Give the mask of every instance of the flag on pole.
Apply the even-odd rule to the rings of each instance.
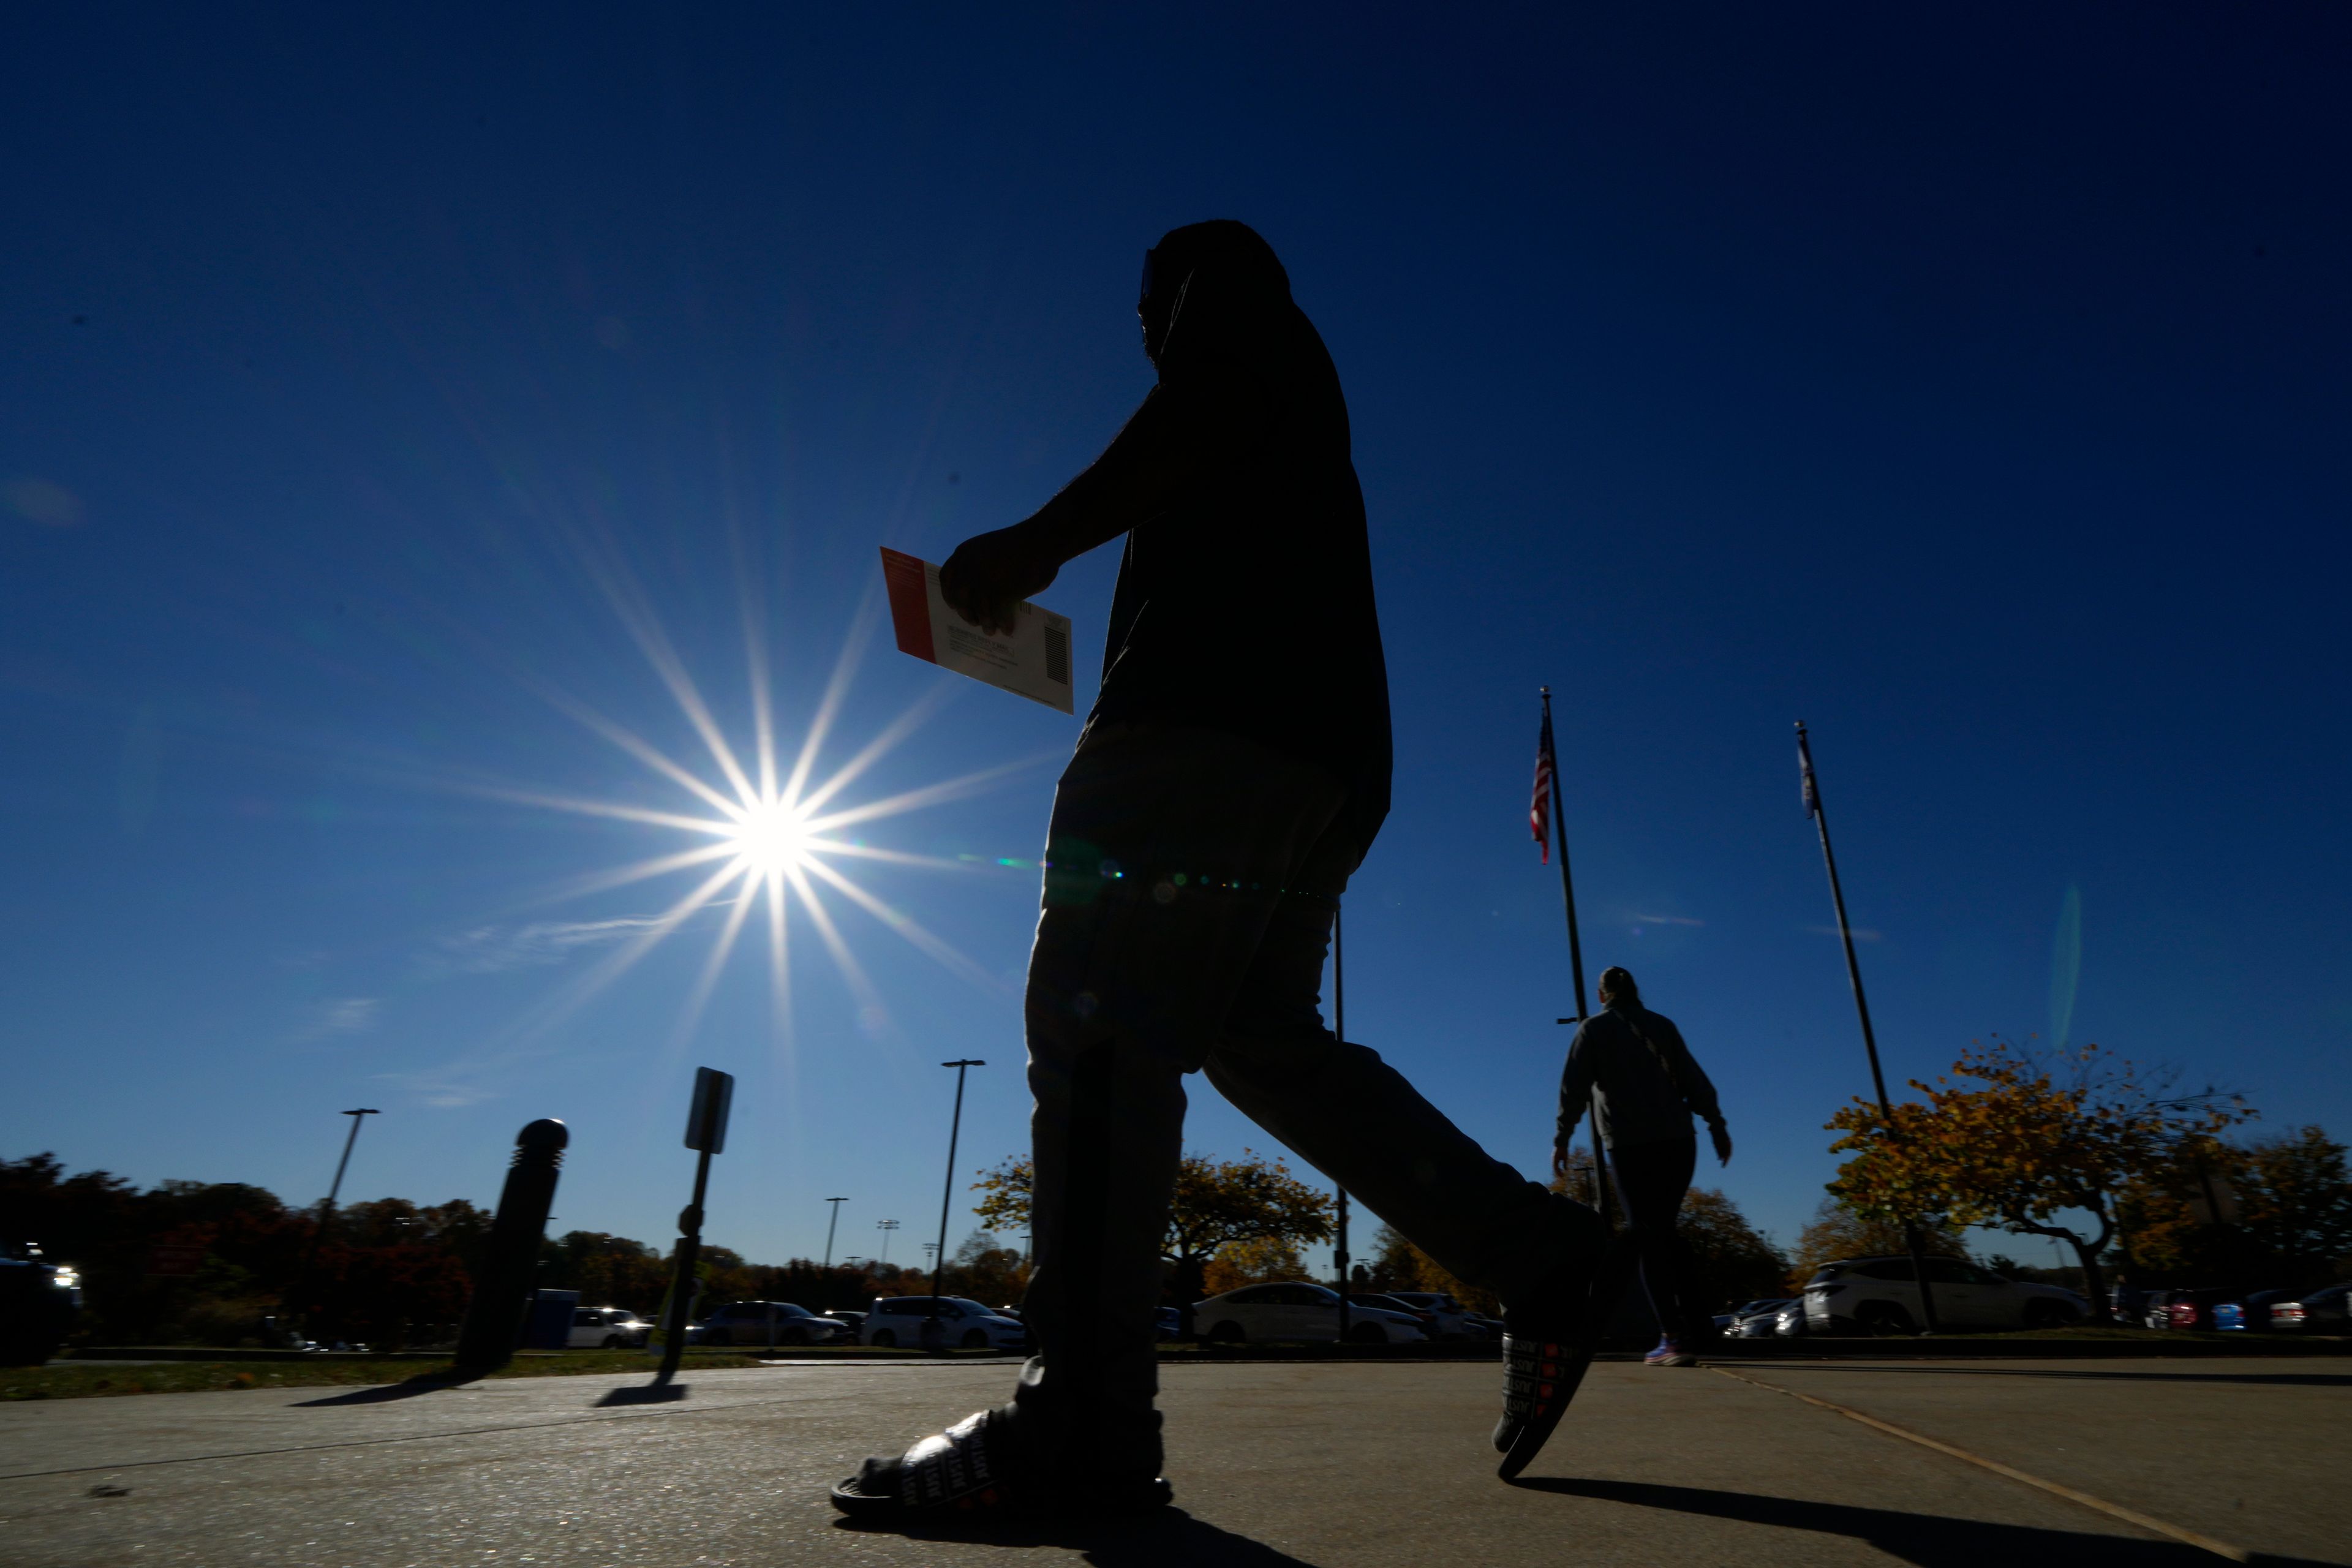
[[[1554,744],[1549,710],[1547,707],[1542,721],[1529,815],[1529,824],[1533,838],[1542,847],[1542,863],[1549,864],[1549,803],[1555,771]]]
[[[1797,736],[1800,754],[1801,783],[1801,799],[1809,819],[1817,817],[1820,808],[1820,800],[1810,755],[1808,738],[1803,724],[1797,725]]]

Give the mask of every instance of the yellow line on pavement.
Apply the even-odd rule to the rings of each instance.
[[[1717,1365],[1708,1368],[1727,1377],[1832,1412],[1884,1433],[1983,1468],[2127,1523],[2241,1563],[2251,1563],[2254,1557],[2249,1551],[2122,1506],[1844,1406]]]

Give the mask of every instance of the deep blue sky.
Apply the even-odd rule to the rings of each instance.
[[[377,1105],[345,1194],[493,1198],[512,1130],[547,1113],[574,1128],[557,1224],[665,1238],[689,1172],[677,1136],[697,1061],[740,1072],[736,1135],[714,1182],[712,1237],[765,1259],[822,1247],[825,1196],[845,1194],[844,1254],[899,1217],[898,1258],[936,1225],[952,1056],[975,1055],[962,1165],[989,1164],[1024,1142],[1017,986],[1035,900],[1032,871],[844,865],[999,981],[962,978],[832,894],[871,1002],[796,922],[790,1047],[776,1038],[756,936],[734,953],[690,1038],[677,1025],[721,917],[706,911],[578,1013],[546,1024],[549,1000],[693,884],[691,874],[540,904],[556,883],[693,841],[455,791],[469,780],[679,809],[692,801],[547,701],[560,688],[709,774],[708,757],[596,583],[635,582],[736,742],[751,736],[738,587],[762,598],[786,742],[802,733],[890,544],[940,558],[966,532],[1018,520],[1093,454],[1149,384],[1131,311],[1140,250],[1176,223],[1241,216],[1276,245],[1343,373],[1370,509],[1400,745],[1394,816],[1350,896],[1350,1023],[1501,1156],[1542,1162],[1569,993],[1556,883],[1525,833],[1538,683],[1556,688],[1589,963],[1629,963],[1717,1077],[1741,1148],[1727,1189],[1786,1240],[1832,1170],[1821,1122],[1865,1080],[1814,841],[1799,806],[1790,721],[1811,722],[1890,1073],[1930,1075],[1987,1031],[2050,1033],[2062,909],[2078,889],[2082,957],[2071,1034],[2242,1089],[2272,1121],[2352,1130],[2346,576],[2351,29],[2339,7],[1586,7],[973,12],[632,7],[89,7],[20,16],[0,71],[0,716],[1,1153],[321,1194],[348,1105]],[[870,636],[824,760],[835,764],[942,685],[946,705],[841,798],[856,801],[1031,757],[989,794],[867,826],[872,843],[940,857],[1034,858],[1070,721],[911,662]],[[1101,551],[1045,594],[1097,658],[1117,552]],[[1200,1085],[1192,1142],[1223,1154],[1269,1142]]]

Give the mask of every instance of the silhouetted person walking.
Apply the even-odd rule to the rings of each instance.
[[[1563,1071],[1553,1159],[1555,1173],[1565,1173],[1570,1138],[1598,1087],[1599,1131],[1638,1252],[1645,1289],[1661,1326],[1661,1342],[1643,1358],[1650,1365],[1693,1365],[1692,1351],[1713,1326],[1694,1298],[1689,1259],[1677,1228],[1679,1210],[1695,1172],[1696,1151],[1692,1115],[1705,1119],[1718,1159],[1727,1164],[1733,1148],[1712,1086],[1671,1020],[1643,1006],[1634,978],[1622,967],[1610,967],[1600,976],[1599,992],[1603,1010],[1582,1022],[1570,1046]]]
[[[1150,1507],[1165,1501],[1153,1341],[1163,1241],[1180,1156],[1186,1073],[1202,1069],[1223,1095],[1458,1277],[1500,1295],[1523,1352],[1505,1428],[1542,1413],[1534,1349],[1566,1338],[1605,1239],[1597,1215],[1491,1159],[1364,1046],[1339,1041],[1323,1026],[1318,994],[1335,902],[1387,815],[1391,757],[1386,684],[1363,513],[1338,374],[1269,247],[1244,225],[1219,221],[1173,230],[1147,256],[1138,313],[1159,382],[1103,456],[1029,520],[963,542],[942,569],[941,592],[968,622],[1009,629],[1015,604],[1044,590],[1068,559],[1126,533],[1098,699],[1055,795],[1025,1008],[1033,1094],[1034,1271],[1024,1310],[1038,1343],[1010,1405],[978,1414],[895,1458],[874,1459],[834,1494],[845,1510],[882,1513],[1011,1502],[1066,1509]]]

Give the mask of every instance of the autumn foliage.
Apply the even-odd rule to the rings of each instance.
[[[1333,1198],[1293,1176],[1283,1161],[1267,1161],[1246,1150],[1240,1160],[1220,1162],[1205,1154],[1187,1154],[1180,1163],[1171,1213],[1160,1250],[1179,1278],[1178,1294],[1188,1300],[1216,1292],[1207,1282],[1213,1278],[1232,1278],[1225,1289],[1265,1278],[1299,1278],[1305,1273],[1295,1248],[1332,1237]],[[1027,1231],[1034,1170],[1031,1160],[1019,1157],[983,1173],[975,1188],[984,1194],[975,1209],[983,1224],[1001,1231]]]
[[[1849,1155],[1828,1191],[1855,1215],[1896,1225],[1987,1226],[2060,1239],[2075,1249],[2093,1300],[2103,1294],[2098,1258],[2116,1235],[2119,1199],[2170,1163],[2184,1145],[2207,1140],[2252,1114],[2242,1104],[2213,1090],[2179,1095],[2172,1082],[2093,1046],[2039,1054],[1998,1038],[1969,1051],[1935,1084],[1911,1083],[1926,1098],[1895,1104],[1890,1116],[1857,1099],[1827,1124],[1841,1134],[1831,1151]],[[2068,1210],[2091,1216],[2082,1228],[2059,1223]]]

